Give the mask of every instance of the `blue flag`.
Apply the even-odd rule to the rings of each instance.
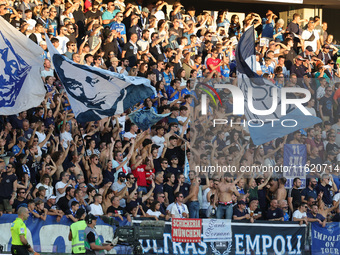
[[[46,92],[40,73],[43,61],[42,57],[43,51],[41,47],[40,47],[27,37],[21,33],[0,16],[0,115],[12,115],[37,106],[43,101]]]
[[[321,119],[310,115],[306,115],[298,108],[292,105],[287,106],[287,115],[281,115],[281,90],[270,81],[261,77],[255,72],[256,68],[255,41],[254,28],[250,27],[242,36],[236,49],[236,53],[238,86],[244,94],[245,102],[245,114],[247,121],[251,120],[253,126],[257,122],[258,126],[254,127],[249,126],[250,135],[255,145],[259,145],[270,141],[279,137],[282,137],[295,131],[313,126],[315,124],[322,122]],[[264,111],[272,108],[274,91],[277,88],[278,103],[276,109],[273,113],[266,115],[259,115],[252,113],[248,106],[248,93],[251,88],[252,92],[252,103],[255,109]],[[277,121],[269,121],[274,119]]]
[[[311,254],[313,255],[332,254],[340,254],[340,223],[338,222],[327,223],[325,227],[323,227],[317,222],[312,222],[311,239]]]
[[[172,113],[163,114],[159,114],[155,113],[154,109],[152,108],[148,109],[141,109],[132,113],[128,115],[131,121],[135,124],[142,130],[146,130],[150,128],[151,126],[155,124],[162,119],[170,115]]]
[[[77,121],[82,122],[94,121],[102,119],[106,117],[121,113],[148,97],[156,95],[156,91],[151,85],[150,81],[146,78],[138,77],[126,76],[103,69],[85,65],[78,64],[64,56],[60,55],[48,39],[47,41],[48,47],[55,70],[64,86],[73,111],[76,117]]]

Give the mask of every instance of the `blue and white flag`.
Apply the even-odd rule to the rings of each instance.
[[[74,114],[78,122],[85,122],[99,120],[109,116],[121,113],[146,98],[156,94],[156,90],[151,85],[150,81],[147,78],[127,76],[99,68],[78,64],[64,56],[60,55],[48,39],[47,44],[55,70],[65,88],[67,94]]]
[[[149,108],[151,109],[141,109],[132,113],[128,115],[131,121],[135,124],[142,130],[146,130],[150,128],[151,126],[155,124],[159,121],[166,117],[167,117],[172,113],[162,114],[157,114],[153,108]]]
[[[40,73],[40,71],[43,66],[43,58],[42,60],[43,49],[40,47],[27,37],[17,30],[10,24],[0,16],[0,115],[13,115],[37,106],[43,101],[46,92]]]
[[[325,227],[323,227],[317,222],[312,222],[311,226],[311,254],[314,255],[340,254],[340,223],[338,222],[327,223]]]
[[[298,108],[290,104],[287,108],[286,115],[281,115],[281,89],[280,89],[268,80],[261,77],[255,72],[256,68],[255,41],[254,29],[252,26],[243,34],[236,49],[236,53],[238,85],[244,95],[245,114],[247,121],[251,120],[253,126],[257,123],[263,125],[260,127],[254,127],[249,126],[250,135],[255,145],[259,145],[270,141],[279,137],[282,137],[297,130],[310,127],[318,123],[322,122],[321,119],[310,115],[306,115]],[[248,106],[248,93],[251,88],[252,92],[252,104],[254,109],[264,111],[272,108],[274,91],[277,88],[277,105],[276,109],[273,113],[266,115],[259,115],[252,113]],[[286,124],[282,125],[282,121]]]

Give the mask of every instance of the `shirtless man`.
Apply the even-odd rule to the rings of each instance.
[[[189,176],[191,183],[189,195],[184,199],[184,203],[189,202],[189,217],[192,218],[199,218],[199,213],[200,205],[198,201],[199,187],[201,180],[201,178],[196,176],[194,171],[190,171]]]
[[[242,177],[242,175],[239,176],[235,181],[230,177],[228,173],[226,173],[224,177],[222,176],[221,175],[220,182],[217,186],[218,201],[218,205],[216,215],[218,219],[232,219],[233,212],[232,201],[232,196],[234,193],[237,197],[240,196],[240,195],[235,185]]]
[[[279,186],[276,192],[275,196],[278,201],[283,200],[285,200],[287,195],[287,192],[285,187],[286,181],[287,181],[285,177],[283,177],[278,180],[278,184]]]
[[[97,166],[99,159],[99,158],[96,154],[92,154],[89,159],[90,165],[86,164],[85,169],[86,169],[88,178],[92,175],[94,175],[98,177],[98,179],[97,183],[101,183],[103,180],[102,170]]]

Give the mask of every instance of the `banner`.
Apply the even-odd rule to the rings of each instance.
[[[231,241],[232,239],[231,220],[219,219],[203,219],[203,233],[202,237],[204,242],[216,242],[220,241],[224,242],[227,241]]]
[[[165,222],[164,238],[161,240],[140,240],[143,250],[145,254],[178,254],[182,255],[201,254],[227,255],[246,254],[256,255],[269,254],[305,254],[306,226],[292,223],[287,224],[281,223],[249,223],[231,222],[232,236],[232,241],[187,243],[174,241],[171,237],[171,222]],[[46,221],[30,217],[25,223],[27,227],[27,239],[37,252],[56,253],[71,253],[71,242],[67,240],[70,229],[71,221],[64,216],[58,224],[55,216],[47,216]],[[11,236],[10,229],[11,224],[18,215],[3,215],[0,219],[0,244],[4,246],[4,251],[10,251]],[[100,219],[97,220],[96,230],[102,241],[112,240],[115,228],[106,224]],[[114,248],[118,254],[132,254],[130,246],[116,246]],[[135,220],[132,224],[139,225],[142,220]],[[339,229],[335,228],[333,234],[339,233]],[[335,244],[333,248],[338,246],[336,239],[334,239]],[[122,227],[127,222],[121,222]],[[318,233],[317,238],[325,239],[321,238]],[[337,254],[336,252],[332,253],[328,254]]]
[[[323,227],[317,222],[313,222],[312,224],[311,241],[312,245],[311,246],[312,255],[333,254],[340,254],[340,224],[335,222],[331,223],[327,223],[325,227]]]
[[[313,116],[301,105],[308,102],[311,97],[310,92],[306,89],[289,87],[289,92],[302,93],[306,95],[303,99],[289,99],[286,94],[288,91],[287,87],[280,89],[270,81],[260,76],[256,72],[255,39],[255,31],[253,25],[243,33],[236,50],[235,54],[237,65],[237,74],[238,86],[243,95],[237,95],[232,90],[233,96],[233,110],[244,108],[247,121],[251,121],[251,125],[248,125],[250,135],[255,145],[259,145],[284,136],[300,129],[310,127],[323,121],[321,119]]]
[[[191,243],[196,243],[201,241],[201,237],[202,219],[189,219],[176,218],[172,219],[172,239],[174,242]]]
[[[171,222],[166,222],[163,240],[140,240],[145,254],[174,254],[187,255],[195,254],[234,255],[251,255],[274,254],[305,254],[306,227],[305,225],[277,223],[249,223],[233,222],[231,223],[232,233],[232,241],[217,242],[183,243],[174,241],[171,237]],[[133,221],[133,225],[137,225],[142,221]]]
[[[71,242],[67,239],[70,231],[70,226],[73,222],[64,216],[59,222],[56,221],[56,217],[48,215],[45,221],[30,216],[25,222],[27,229],[27,236],[28,242],[32,245],[34,250],[38,252],[57,253],[71,253],[72,249]],[[0,217],[0,245],[4,245],[4,251],[10,251],[11,245],[11,223],[17,218],[17,214],[6,214]],[[96,230],[102,242],[108,241],[112,241],[114,233],[115,227],[105,224],[99,217],[96,226]],[[124,251],[131,248],[124,246],[117,246],[114,248],[118,254],[129,254]],[[127,224],[126,219],[125,221],[119,221],[122,226]]]
[[[151,85],[150,80],[142,77],[126,76],[103,69],[85,65],[78,64],[64,56],[60,55],[47,38],[47,45],[55,70],[65,89],[73,111],[78,122],[96,121],[115,114],[123,112],[146,98],[156,94],[155,88]]]
[[[301,188],[305,188],[306,184],[306,173],[305,166],[307,159],[307,154],[306,145],[300,144],[285,144],[284,147],[284,158],[283,165],[288,167],[289,171],[284,171],[283,175],[287,180],[285,187],[288,188],[292,188],[293,186],[293,182],[294,178],[298,177],[302,180]]]
[[[4,19],[0,15],[0,115],[13,115],[37,106],[43,101],[46,93],[43,82],[41,78],[40,69],[43,68],[43,60],[42,56],[43,52],[42,48],[35,43],[19,31]]]

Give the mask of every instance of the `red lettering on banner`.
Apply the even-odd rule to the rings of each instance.
[[[194,243],[201,242],[201,237],[202,219],[185,219],[175,218],[177,219],[172,219],[172,240],[173,242]]]

